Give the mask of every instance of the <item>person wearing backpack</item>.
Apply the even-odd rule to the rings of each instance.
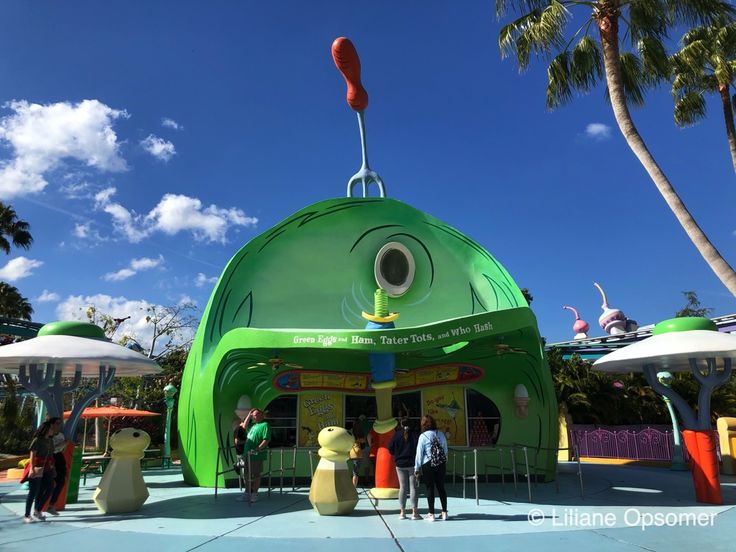
[[[421,426],[422,434],[419,436],[415,460],[415,474],[423,479],[426,487],[429,514],[424,518],[430,522],[435,521],[435,486],[439,495],[441,504],[441,520],[448,520],[447,501],[447,495],[444,484],[445,480],[448,449],[447,441],[443,432],[437,430],[436,422],[431,415],[424,415],[421,420]]]

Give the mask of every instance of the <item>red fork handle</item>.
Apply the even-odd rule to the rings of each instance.
[[[332,43],[332,54],[335,64],[345,79],[347,86],[347,102],[354,111],[362,111],[368,106],[368,95],[361,82],[360,77],[360,60],[356,50],[349,38],[339,37]]]

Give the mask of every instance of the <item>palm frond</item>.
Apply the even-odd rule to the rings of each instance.
[[[675,98],[689,91],[700,91],[704,92],[717,90],[718,86],[718,82],[715,76],[703,73],[685,72],[680,73],[675,73],[672,83],[672,93]]]
[[[569,12],[562,3],[556,0],[551,0],[543,10],[535,9],[503,27],[499,34],[499,47],[503,58],[514,53],[521,71],[529,66],[531,54],[538,56],[547,56],[551,54],[552,50],[562,48],[564,27],[570,16]]]
[[[653,37],[659,39],[666,37],[668,25],[668,17],[667,0],[639,0],[630,2],[628,13],[628,30],[632,44],[636,44],[645,37]]]
[[[668,10],[672,25],[683,25],[691,27],[699,25],[705,25],[722,24],[733,19],[736,15],[736,11],[730,2],[722,0],[667,0]]]
[[[647,83],[647,80],[644,74],[641,61],[636,55],[627,52],[620,55],[620,61],[622,81],[624,88],[624,92],[627,102],[634,106],[641,107],[644,103],[644,88]]]
[[[691,42],[686,45],[678,52],[671,56],[672,67],[675,72],[702,71],[702,69],[708,62],[709,50],[704,39],[700,39]]]
[[[679,126],[686,126],[694,124],[706,116],[706,104],[704,96],[702,92],[693,91],[681,95],[675,103],[674,114],[675,123]]]
[[[726,85],[732,82],[734,74],[729,60],[720,55],[715,55],[711,57],[711,63],[713,67],[714,74],[720,84]]]
[[[639,41],[638,48],[644,74],[649,84],[655,84],[669,78],[670,74],[670,62],[666,52],[664,46],[660,40],[652,36],[646,36]]]
[[[546,104],[549,109],[553,109],[567,102],[572,98],[572,94],[570,70],[570,56],[569,52],[562,52],[555,57],[551,62],[548,68],[548,80]]]
[[[602,54],[598,41],[586,34],[578,43],[573,50],[569,73],[572,86],[580,90],[587,91],[595,85],[604,75]]]
[[[699,26],[691,29],[685,32],[681,39],[681,43],[684,45],[707,38],[708,32],[707,27]]]
[[[549,0],[496,0],[495,5],[497,18],[501,18],[510,10],[518,12],[529,12],[537,10],[543,10]]]

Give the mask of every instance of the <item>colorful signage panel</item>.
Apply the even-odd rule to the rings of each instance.
[[[332,426],[342,426],[344,418],[343,405],[343,394],[330,392],[306,392],[299,395],[298,442],[300,447],[319,447],[317,437],[322,428]]]
[[[288,370],[275,375],[272,381],[274,388],[286,392],[298,392],[308,390],[321,390],[338,391],[351,394],[374,393],[370,383],[370,374],[366,373],[359,374],[346,372],[339,372],[312,370]],[[397,386],[396,391],[406,391],[434,385],[461,384],[471,383],[480,380],[485,373],[481,367],[465,364],[446,364],[419,368],[405,372],[396,373]]]
[[[464,389],[458,386],[443,386],[441,387],[430,387],[422,391],[422,402],[425,414],[433,416],[437,424],[438,429],[444,432],[450,446],[466,446],[465,396]]]

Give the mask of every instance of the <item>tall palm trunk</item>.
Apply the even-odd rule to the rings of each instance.
[[[633,122],[626,102],[621,71],[618,41],[618,11],[612,10],[607,13],[599,13],[597,20],[601,37],[606,78],[611,102],[616,121],[627,143],[646,171],[692,242],[713,271],[732,294],[736,296],[736,272],[723,258],[698,225],[683,203],[649,151]]]
[[[728,141],[734,169],[736,172],[736,128],[734,124],[734,117],[728,85],[719,85],[719,92],[722,102]]]

